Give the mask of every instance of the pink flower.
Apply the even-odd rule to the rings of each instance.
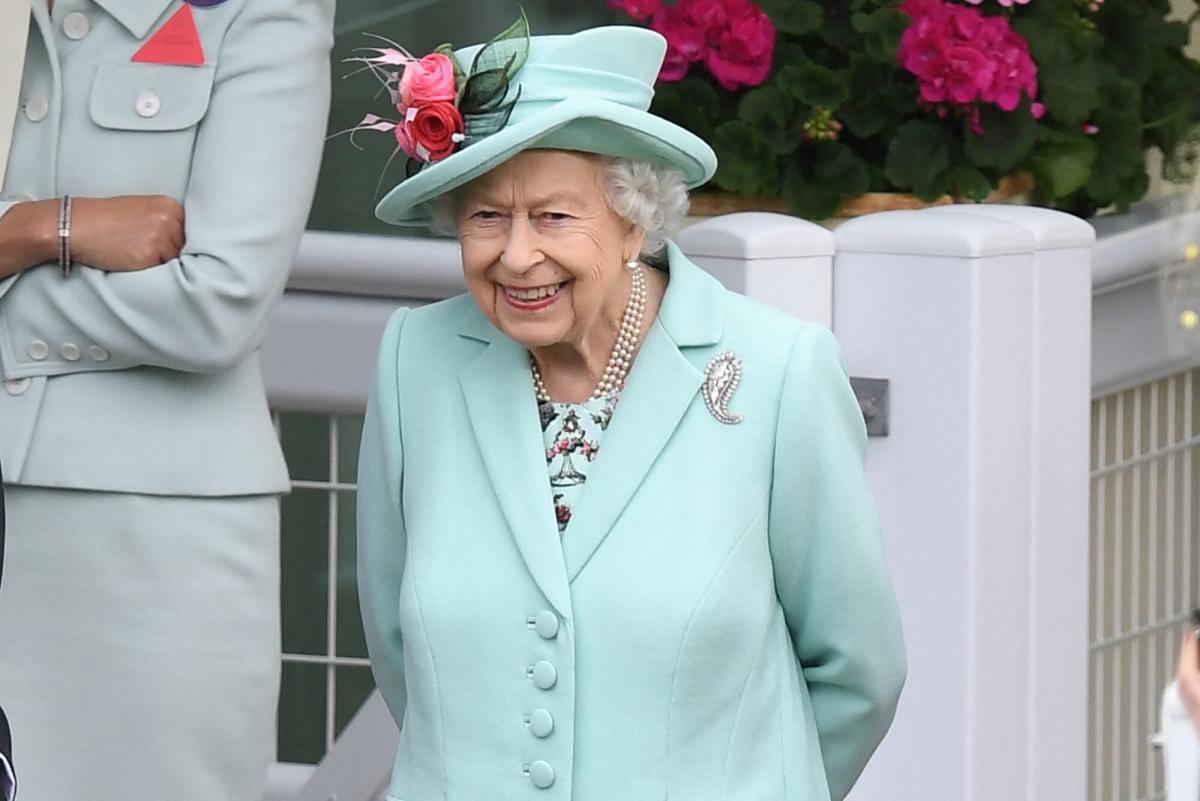
[[[924,101],[942,109],[947,105],[967,111],[979,102],[990,103],[1010,113],[1019,106],[1024,96],[1035,98],[1037,94],[1037,68],[1030,53],[1027,41],[1011,29],[1006,17],[986,16],[978,9],[948,3],[943,0],[906,0],[901,9],[914,20],[903,35],[897,57],[902,66],[918,78],[921,97]],[[975,129],[978,125],[978,109],[967,116]]]
[[[460,113],[453,103],[443,101],[412,107],[407,110],[405,117],[396,127],[396,137],[401,148],[413,158],[429,163],[445,159],[458,148],[463,139],[464,121]]]
[[[608,7],[622,10],[633,19],[640,22],[645,20],[660,12],[663,8],[663,0],[609,0]]]
[[[734,20],[727,31],[721,34],[716,48],[710,50],[705,60],[706,65],[722,86],[732,91],[744,86],[758,86],[766,80],[772,67],[776,35],[776,28],[767,15],[759,9],[752,7],[748,13]]]
[[[442,53],[433,53],[406,65],[399,83],[400,108],[402,112],[415,105],[423,105],[429,103],[456,100],[457,90],[454,65],[449,56]]]
[[[692,24],[684,15],[680,6],[666,8],[653,19],[651,27],[667,39],[667,52],[658,80],[668,82],[681,80],[687,73],[691,63],[702,59],[707,49],[707,38],[705,32]]]
[[[725,88],[735,91],[738,87],[759,85],[767,78],[772,65],[776,36],[775,27],[767,15],[750,0],[680,0],[674,6],[663,6],[653,18],[650,26],[666,38],[669,47],[658,80],[669,82],[679,80],[687,74],[691,64],[702,61]]]
[[[1085,122],[1081,128],[1083,133],[1088,136],[1094,136],[1100,132],[1100,128],[1092,122]]]

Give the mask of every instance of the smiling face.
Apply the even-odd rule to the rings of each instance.
[[[629,294],[629,278],[623,263],[638,257],[643,239],[642,231],[616,215],[607,205],[602,185],[603,162],[596,156],[566,151],[529,149],[464,187],[458,194],[458,224],[466,285],[485,315],[499,329],[529,349],[543,349],[566,344],[581,352],[586,348],[611,349]]]

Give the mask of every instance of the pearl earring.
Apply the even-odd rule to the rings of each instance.
[[[625,265],[627,269],[631,271],[635,270],[639,265],[639,261],[636,259],[632,259],[627,261]]]

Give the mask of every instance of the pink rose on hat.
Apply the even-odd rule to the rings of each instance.
[[[399,82],[400,111],[405,112],[410,106],[442,101],[454,101],[457,95],[457,88],[454,64],[449,56],[443,53],[433,53],[406,65]]]

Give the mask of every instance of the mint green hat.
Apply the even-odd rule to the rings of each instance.
[[[526,62],[511,78],[509,98],[517,98],[505,127],[457,150],[442,160],[429,164],[391,189],[375,208],[377,218],[398,226],[426,226],[430,221],[427,202],[482,175],[524,150],[538,148],[570,150],[644,161],[681,172],[690,189],[709,181],[717,169],[717,158],[711,146],[689,131],[649,112],[654,86],[666,52],[666,41],[658,32],[631,26],[612,26],[589,29],[574,35],[530,36]],[[465,72],[483,44],[454,50],[453,58]]]

